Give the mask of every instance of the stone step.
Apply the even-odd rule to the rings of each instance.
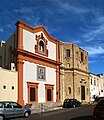
[[[60,102],[47,102],[45,103],[37,103],[31,104],[27,104],[27,106],[31,108],[32,113],[36,113],[48,111],[54,109],[58,107],[61,107],[62,105],[62,103]]]

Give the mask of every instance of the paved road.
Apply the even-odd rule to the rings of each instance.
[[[41,113],[33,114],[28,118],[17,118],[13,119],[15,118],[11,119],[7,119],[10,120],[91,120],[92,118],[92,114],[94,106],[90,105],[84,105],[83,107],[79,108],[71,108],[58,110],[45,113],[39,114]]]

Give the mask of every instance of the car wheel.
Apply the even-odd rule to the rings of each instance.
[[[0,116],[0,120],[4,120],[4,118],[1,114]]]
[[[96,120],[97,119],[93,116],[92,115],[92,120]]]
[[[73,105],[73,109],[74,108],[77,106]]]
[[[81,104],[78,104],[78,107],[81,107]]]
[[[29,112],[25,112],[24,115],[25,118],[28,118],[29,116]]]

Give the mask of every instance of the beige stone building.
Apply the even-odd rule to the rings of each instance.
[[[5,43],[4,41],[0,41],[0,101],[7,101],[5,100],[13,101],[17,102],[18,94],[18,72],[14,69],[16,69],[15,67],[15,63],[14,65],[13,61],[14,60],[12,55],[11,54],[11,49],[10,44],[11,46],[11,40],[8,44],[8,42]],[[6,59],[7,58],[9,59]],[[8,69],[5,69],[6,68]]]
[[[90,100],[89,78],[88,63],[88,52],[87,52],[78,46],[74,44],[68,43],[60,43],[60,62],[62,62],[62,65],[60,67],[60,98],[63,103],[64,98],[65,99],[70,98],[75,98],[82,102],[89,102]]]
[[[0,67],[0,101],[7,101],[5,100],[13,101],[17,102],[18,92],[18,80],[17,82],[18,78],[18,74],[17,71],[13,71],[5,69],[4,69]]]

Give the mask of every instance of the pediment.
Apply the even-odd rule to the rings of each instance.
[[[42,31],[44,33],[48,40],[56,44],[58,44],[56,43],[60,41],[55,39],[56,38],[51,37],[49,33],[47,31],[44,26],[40,26],[32,27],[22,21],[21,22],[20,20],[16,22],[16,26],[18,27],[22,27],[24,29],[29,31],[33,33],[36,33]]]

